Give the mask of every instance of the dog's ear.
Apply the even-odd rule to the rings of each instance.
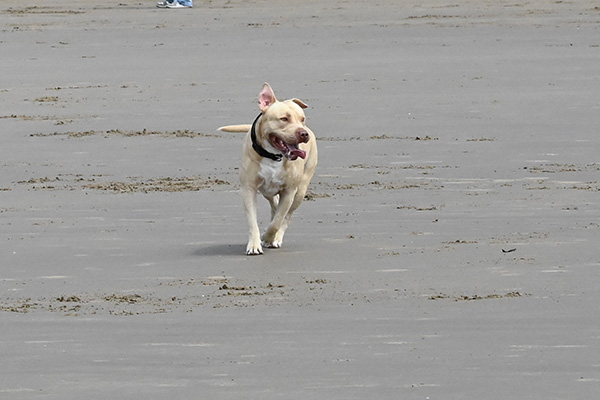
[[[268,83],[265,83],[260,93],[259,94],[259,106],[261,110],[261,111],[265,112],[268,107],[277,101],[277,100],[273,91],[271,87]]]
[[[308,107],[304,102],[296,98],[290,99],[299,106],[304,109]]]

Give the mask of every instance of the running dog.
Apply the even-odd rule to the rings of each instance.
[[[290,222],[292,214],[301,204],[316,168],[318,155],[315,136],[305,123],[305,115],[303,109],[307,108],[306,104],[295,98],[278,102],[270,85],[265,83],[258,97],[261,112],[252,125],[236,125],[221,127],[220,130],[231,132],[247,132],[244,142],[240,175],[241,193],[249,231],[249,238],[246,250],[247,255],[263,255],[263,248],[278,248],[282,245],[284,234]],[[257,220],[257,193],[261,193],[269,202],[271,209],[271,220],[261,238]]]

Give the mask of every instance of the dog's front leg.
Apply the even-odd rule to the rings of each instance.
[[[257,216],[256,191],[249,188],[242,188],[241,193],[248,226],[248,232],[249,238],[246,250],[246,255],[258,255],[263,254],[260,238],[260,233],[257,220]]]
[[[285,230],[287,226],[287,216],[294,200],[294,192],[285,191],[279,194],[279,201],[270,223],[262,237],[262,244],[266,247],[273,248],[277,248],[281,247]]]

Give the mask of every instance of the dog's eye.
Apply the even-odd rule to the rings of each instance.
[[[282,117],[279,119],[283,122],[287,122],[290,120],[286,117]]]

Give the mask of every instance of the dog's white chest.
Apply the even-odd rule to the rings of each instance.
[[[259,191],[265,196],[272,197],[279,193],[285,184],[283,162],[278,162],[266,159],[261,160],[261,167],[258,175],[263,179],[263,184],[259,187]]]

